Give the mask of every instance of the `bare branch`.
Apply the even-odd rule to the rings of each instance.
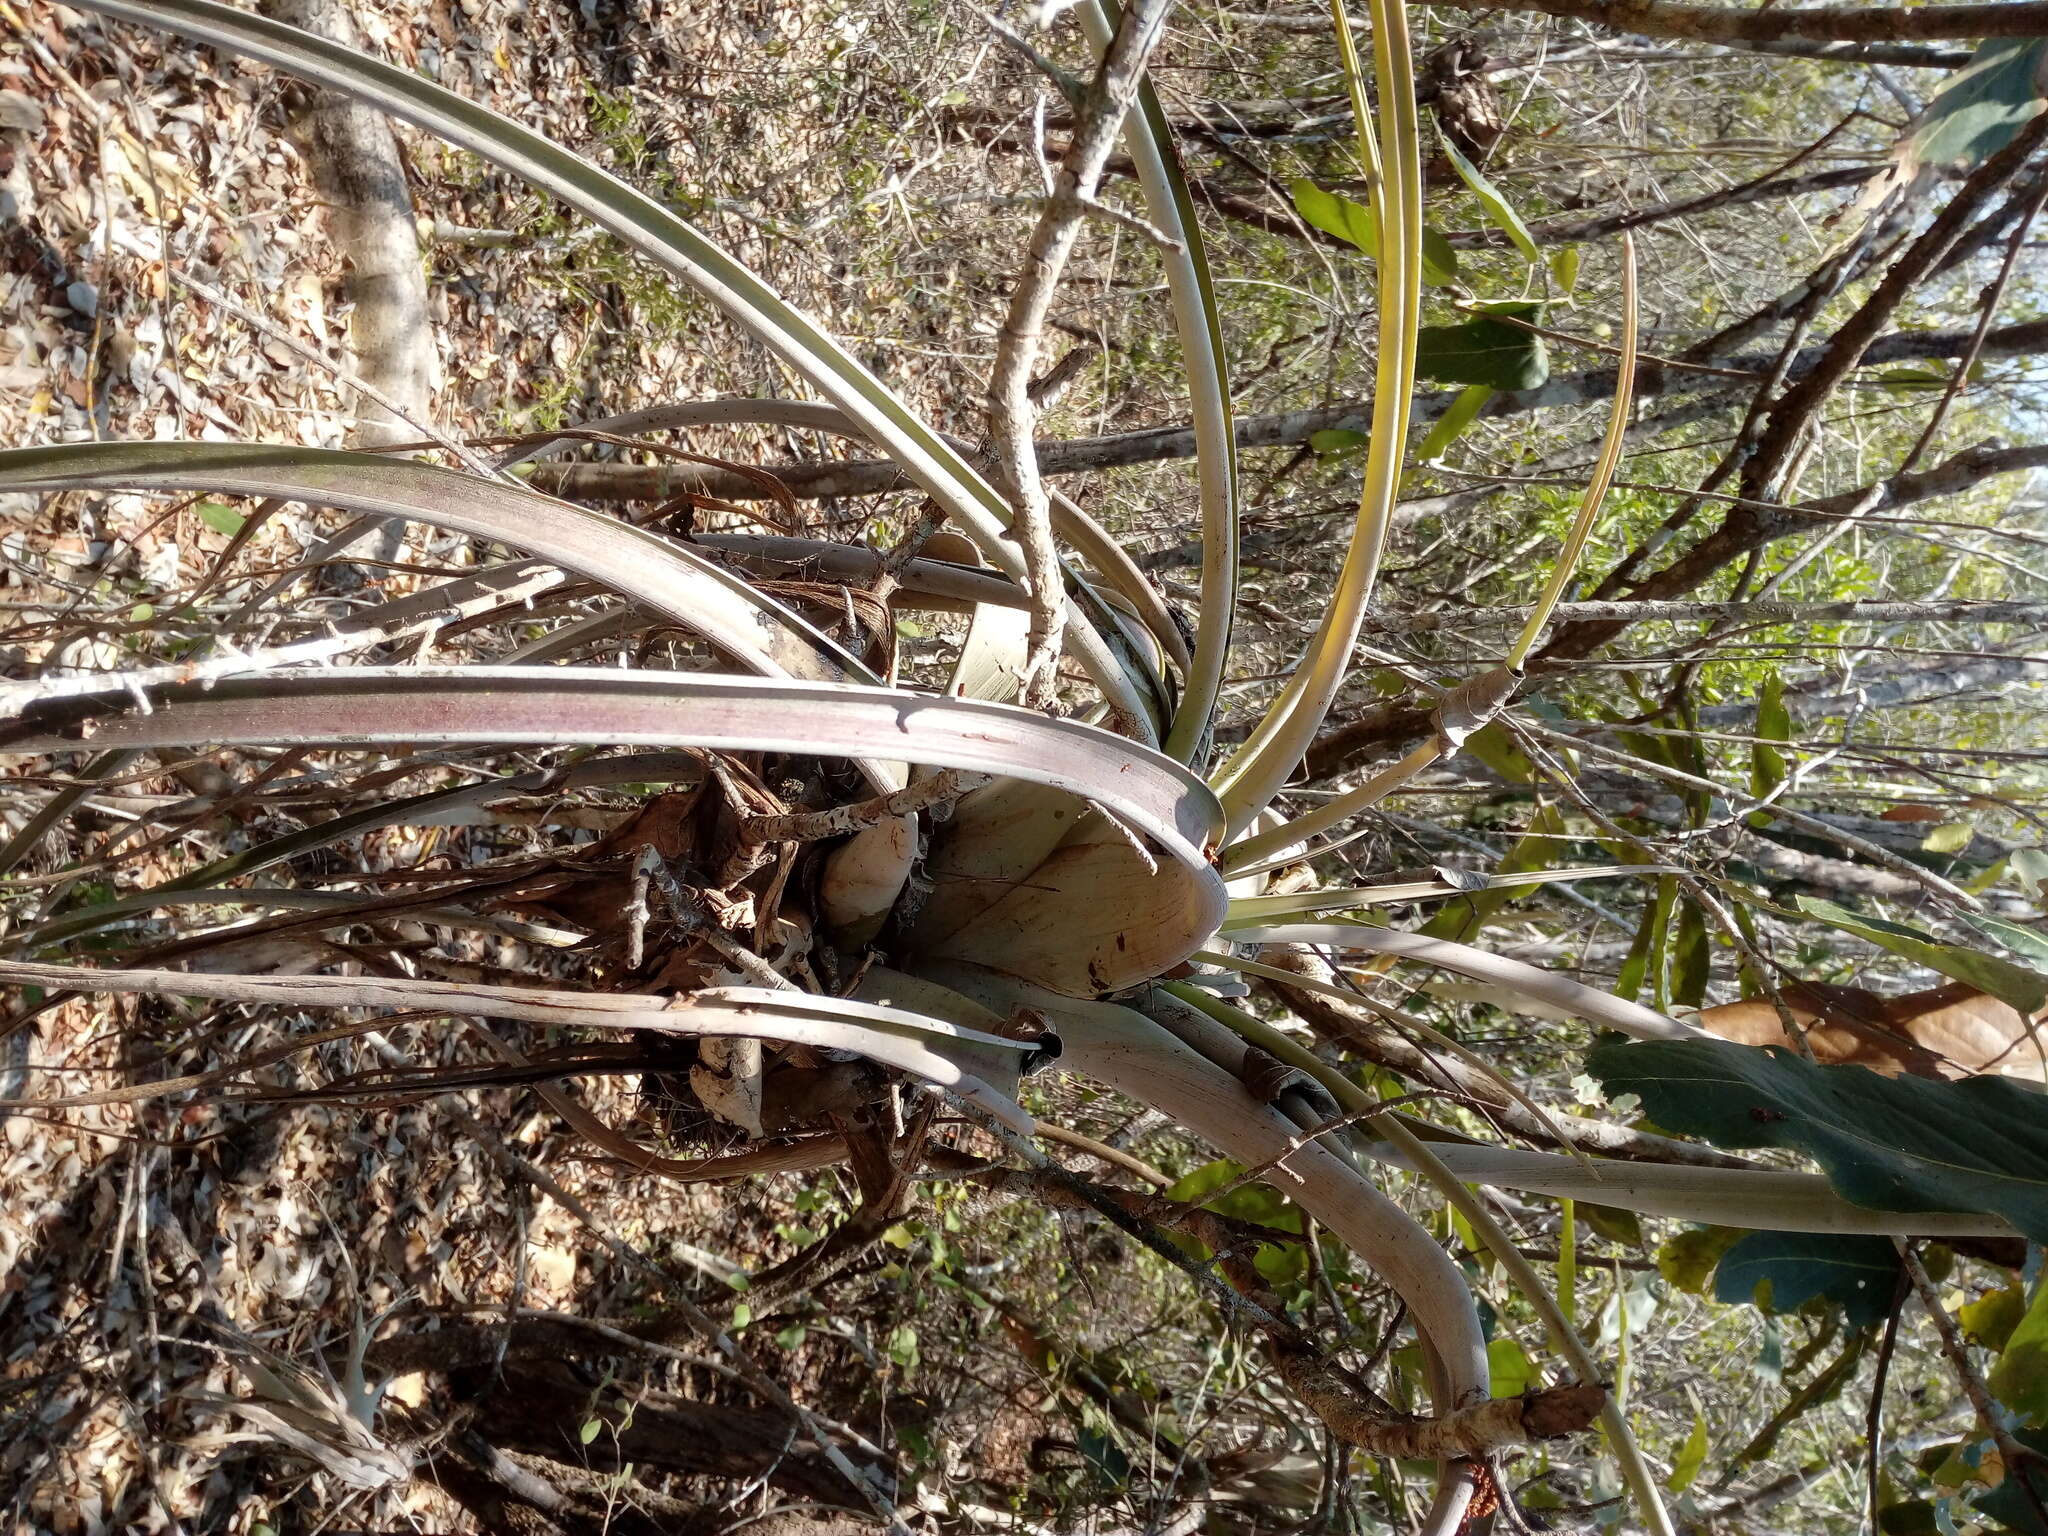
[[[1032,605],[1021,700],[1029,707],[1044,707],[1053,700],[1065,613],[1064,582],[1052,529],[1051,511],[1031,435],[1037,408],[1029,395],[1041,334],[1064,268],[1095,200],[1104,167],[1143,78],[1145,62],[1160,37],[1171,0],[1140,0],[1129,8],[1080,106],[1080,124],[1055,178],[1054,187],[1029,241],[1024,263],[1000,331],[988,391],[989,433],[996,457],[1013,496],[1014,533],[1021,548]]]

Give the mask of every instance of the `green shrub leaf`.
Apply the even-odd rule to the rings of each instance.
[[[1731,1304],[1754,1302],[1762,1309],[1786,1314],[1815,1299],[1841,1304],[1848,1322],[1859,1329],[1881,1323],[1890,1311],[1901,1267],[1896,1250],[1888,1238],[1805,1233],[1753,1232],[1737,1241],[1722,1258],[1715,1272],[1715,1299]]]
[[[1348,242],[1369,257],[1377,259],[1379,250],[1378,222],[1369,208],[1341,195],[1325,191],[1306,179],[1295,179],[1289,188],[1296,211],[1311,226]]]
[[[1794,904],[1807,915],[1840,930],[1857,935],[1893,953],[1996,996],[2029,1017],[2048,1007],[2048,976],[1999,957],[1964,946],[1945,943],[1921,929],[1860,914],[1819,898],[1800,896]]]
[[[1710,1442],[1706,1421],[1696,1412],[1690,1433],[1674,1460],[1668,1485],[1673,1493],[1681,1493],[1691,1486],[1703,1466],[1710,1447]]]
[[[1987,1383],[1999,1399],[2024,1419],[2035,1422],[2048,1421],[2048,1284],[2038,1286],[2031,1304],[2007,1338]]]
[[[2048,39],[1985,40],[1968,66],[1953,76],[1931,102],[1907,136],[1905,162],[1947,167],[1977,165],[2012,141],[2021,126],[2042,108],[2044,66],[2048,66]]]
[[[1539,249],[1526,224],[1506,198],[1449,140],[1445,138],[1443,145],[1450,162],[1465,185],[1472,191],[1491,223],[1503,231],[1526,259],[1533,263],[1541,260]]]
[[[1544,337],[1493,316],[1534,319],[1541,306],[1517,303],[1499,305],[1460,324],[1422,327],[1418,334],[1416,374],[1437,382],[1482,386],[1498,390],[1525,390],[1541,386],[1549,377],[1549,360]]]
[[[1656,1041],[1594,1048],[1587,1065],[1611,1099],[1627,1092],[1638,1095],[1649,1118],[1666,1130],[1700,1137],[1724,1149],[1779,1147],[1813,1157],[1843,1198],[1870,1209],[1903,1212],[1982,1212],[2000,1215],[2035,1241],[2048,1240],[2048,1115],[2039,1096],[1998,1077],[1975,1077],[1953,1082],[1883,1077],[1857,1066],[1818,1067],[1786,1051],[1714,1041]]]
[[[1426,285],[1441,287],[1455,284],[1459,275],[1459,258],[1456,250],[1442,232],[1432,226],[1425,226],[1422,233],[1422,270]]]
[[[1657,1251],[1655,1259],[1659,1273],[1673,1287],[1694,1295],[1705,1295],[1709,1280],[1725,1253],[1749,1235],[1742,1229],[1712,1226],[1689,1228],[1667,1240]]]
[[[1474,384],[1462,390],[1431,428],[1417,449],[1417,460],[1426,463],[1439,458],[1466,430],[1495,393],[1492,387]]]

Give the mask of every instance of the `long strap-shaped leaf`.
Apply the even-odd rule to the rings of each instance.
[[[313,34],[209,0],[79,0],[83,8],[182,35],[310,79],[437,134],[562,199],[697,289],[842,408],[973,537],[991,562],[1021,580],[1022,558],[1003,535],[1011,513],[1001,495],[899,398],[812,319],[783,299],[753,272],[662,204],[541,135],[424,79]],[[1094,626],[1078,613],[1068,620],[1082,630],[1076,655],[1110,702],[1134,721],[1145,722],[1142,704]]]
[[[0,753],[75,751],[86,737],[97,747],[155,747],[224,742],[252,745],[575,742],[782,752],[909,761],[1022,778],[1059,788],[1099,804],[1214,884],[1214,916],[1220,921],[1225,896],[1207,858],[1222,829],[1221,809],[1202,781],[1173,759],[1106,731],[1001,705],[848,685],[602,668],[496,667],[457,669],[368,668],[238,679],[164,690],[149,714],[134,706],[116,674],[107,679],[108,692],[94,699],[49,701],[0,726]]]
[[[1639,1039],[1705,1039],[1705,1032],[1641,1005],[1626,1001],[1566,977],[1474,947],[1416,933],[1343,924],[1301,924],[1234,932],[1230,936],[1234,942],[1326,945],[1338,949],[1358,949],[1415,960],[1522,992]]]
[[[1180,246],[1160,251],[1189,385],[1190,417],[1196,440],[1203,557],[1195,649],[1186,667],[1186,684],[1164,750],[1182,761],[1195,762],[1204,752],[1221,687],[1233,626],[1239,560],[1237,452],[1221,321],[1195,205],[1181,169],[1174,134],[1149,79],[1124,123],[1123,136],[1153,223]],[[1118,21],[1114,0],[1081,0],[1076,13],[1098,55],[1108,50]]]
[[[952,1089],[1029,1136],[1036,1124],[995,1082],[1014,1081],[1040,1047],[873,1005],[756,988],[713,989],[665,1001],[636,996],[398,978],[230,975],[157,970],[107,970],[22,963],[0,963],[0,982],[76,992],[114,992],[193,997],[290,1007],[365,1007],[508,1018],[553,1026],[656,1030],[696,1036],[770,1039],[817,1048],[847,1050]]]
[[[736,574],[661,536],[618,519],[532,491],[417,462],[351,451],[247,444],[111,442],[70,444],[0,451],[0,492],[100,489],[213,491],[304,500],[356,513],[402,517],[510,544],[601,583],[709,639],[753,671],[820,681],[878,682],[872,671],[797,615]]]
[[[1443,1143],[1431,1149],[1461,1180],[1591,1202],[1696,1222],[1767,1230],[1849,1234],[1907,1234],[1934,1237],[2013,1235],[2013,1227],[2000,1217],[1979,1213],[1882,1211],[1853,1204],[1837,1194],[1823,1175],[1787,1171],[1704,1168],[1603,1160],[1588,1167],[1571,1158],[1553,1154]],[[1378,1160],[1409,1167],[1404,1153],[1383,1143],[1366,1148]]]
[[[820,402],[738,397],[726,397],[647,407],[579,424],[580,430],[635,437],[650,431],[686,429],[694,426],[769,423],[868,441],[868,434],[840,408]],[[1167,654],[1185,669],[1190,659],[1169,611],[1128,551],[1079,506],[1058,492],[1051,493],[1054,534],[1094,567],[1110,588],[1130,601]],[[1114,644],[1114,620],[1094,589],[1069,570],[1069,585],[1074,599]],[[511,466],[574,443],[574,438],[541,441],[508,455],[504,462]],[[943,439],[957,450],[965,450],[960,440],[946,434]],[[1014,606],[1028,606],[1028,600],[1011,584],[1019,593]]]
[[[1322,623],[1288,682],[1252,734],[1214,780],[1225,802],[1234,836],[1248,827],[1291,775],[1319,728],[1350,669],[1352,653],[1377,578],[1398,491],[1413,393],[1421,284],[1422,190],[1418,126],[1406,0],[1368,0],[1373,29],[1374,70],[1386,142],[1381,162],[1343,3],[1331,0],[1339,54],[1352,93],[1361,161],[1368,176],[1381,237],[1375,272],[1379,313],[1374,405],[1363,483],[1352,538]]]
[[[1279,1165],[1290,1196],[1325,1225],[1404,1298],[1427,1344],[1424,1365],[1434,1408],[1443,1413],[1485,1397],[1488,1372],[1486,1350],[1470,1288],[1450,1257],[1394,1202],[1323,1141],[1247,1090],[1239,1075],[1197,1045],[1205,1020],[1174,998],[1163,1004],[1189,1034],[1177,1038],[1144,1014],[1123,1005],[1064,997],[978,967],[940,962],[929,975],[1001,1016],[1026,1007],[1046,1018],[1061,1037],[1061,1069],[1094,1079],[1160,1111],[1249,1167]],[[1447,1467],[1429,1512],[1411,1528],[1420,1536],[1446,1536],[1457,1529],[1473,1485],[1466,1466]],[[1236,1065],[1244,1060],[1243,1042],[1226,1040],[1220,1054]]]

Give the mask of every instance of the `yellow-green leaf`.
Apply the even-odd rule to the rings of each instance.
[[[1495,392],[1490,386],[1475,384],[1463,389],[1433,425],[1422,441],[1417,451],[1417,459],[1425,463],[1440,458],[1444,452],[1471,424]]]
[[[1669,1482],[1670,1489],[1675,1493],[1683,1492],[1694,1482],[1703,1466],[1710,1447],[1709,1435],[1704,1418],[1695,1413],[1691,1431],[1675,1459]]]
[[[1323,190],[1304,177],[1291,182],[1290,190],[1296,211],[1311,226],[1348,242],[1369,257],[1377,259],[1379,248],[1378,222],[1369,208],[1341,195]]]
[[[1582,248],[1574,244],[1564,246],[1552,255],[1549,263],[1552,276],[1563,291],[1570,294],[1575,288],[1582,261]]]
[[[214,501],[202,501],[193,508],[195,514],[205,526],[214,531],[230,537],[239,533],[245,525],[246,519],[225,504]]]
[[[1967,823],[1942,823],[1932,828],[1920,844],[1924,851],[1948,854],[1960,852],[1970,844],[1975,833]]]
[[[2004,1350],[2027,1311],[2024,1290],[2016,1283],[1988,1293],[1976,1301],[1967,1303],[1958,1310],[1957,1319],[1968,1342],[1996,1351]]]
[[[1891,952],[1993,994],[2030,1017],[2048,1005],[2048,976],[2030,969],[1968,947],[1941,942],[1924,930],[1854,912],[1819,898],[1800,895],[1794,903],[1803,913],[1831,926],[1866,939]]]
[[[1783,680],[1774,669],[1765,678],[1759,694],[1756,713],[1755,734],[1762,739],[1751,744],[1751,792],[1759,798],[1767,795],[1785,781],[1789,771],[1786,758],[1773,743],[1788,742],[1790,737],[1789,713],[1783,701]]]
[[[2048,1417],[2048,1284],[2040,1284],[2028,1308],[2010,1334],[1987,1382],[1993,1393],[2024,1420],[2037,1421]]]
[[[1452,165],[1463,182],[1472,191],[1491,223],[1503,231],[1526,259],[1533,263],[1541,260],[1540,252],[1527,226],[1506,198],[1449,140],[1444,139],[1443,146]]]
[[[1526,1353],[1514,1338],[1503,1336],[1490,1340],[1487,1351],[1492,1394],[1496,1397],[1517,1396],[1528,1390],[1532,1383],[1534,1372]]]
[[[1689,1229],[1667,1240],[1657,1251],[1656,1262],[1660,1275],[1677,1289],[1696,1295],[1704,1295],[1711,1275],[1727,1251],[1748,1234],[1742,1229],[1709,1226]]]

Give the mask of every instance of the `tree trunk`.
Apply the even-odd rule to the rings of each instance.
[[[332,236],[348,267],[345,294],[350,305],[349,348],[351,370],[403,410],[402,416],[344,386],[344,393],[356,400],[349,445],[371,447],[415,440],[432,417],[438,367],[413,204],[396,138],[385,115],[331,91],[316,88],[306,93],[292,125],[320,197],[328,210]],[[264,15],[354,48],[363,43],[340,0],[261,0]],[[396,557],[406,524],[394,519],[381,525],[371,552],[380,561]]]

